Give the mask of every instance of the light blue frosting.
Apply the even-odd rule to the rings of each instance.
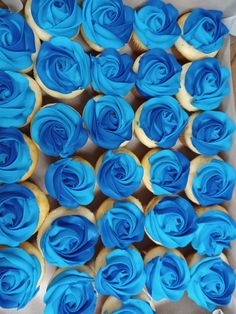
[[[224,97],[229,94],[230,90],[229,83],[230,73],[228,69],[221,66],[219,61],[215,58],[208,58],[192,62],[186,73],[185,82],[185,87],[187,91],[192,97],[191,104],[195,107],[201,110],[212,110],[217,108],[221,103]]]
[[[149,157],[149,162],[151,167],[150,172],[150,180],[153,192],[156,195],[172,194],[176,194],[184,190],[186,186],[189,172],[190,164],[189,160],[181,153],[177,151],[167,150],[162,150],[156,152]]]
[[[26,69],[32,66],[32,54],[36,52],[34,33],[28,25],[25,20],[20,14],[12,12],[6,9],[0,9],[0,70],[4,70],[21,71]]]
[[[161,199],[153,208],[151,208],[146,217],[145,226],[146,231],[149,236],[155,241],[161,243],[164,247],[171,248],[184,247],[188,245],[192,240],[195,232],[197,228],[197,217],[195,213],[194,209],[190,202],[183,198],[178,196],[166,196]]]
[[[94,169],[93,171],[92,167],[81,161],[75,160],[71,158],[66,158],[57,161],[49,166],[47,170],[45,178],[45,182],[46,188],[48,192],[52,197],[56,198],[60,205],[64,206],[68,208],[75,208],[81,205],[86,205],[92,202],[94,198],[95,176]]]
[[[48,33],[53,36],[64,36],[70,38],[74,37],[78,32],[80,25],[82,21],[82,16],[81,9],[76,0],[65,0],[61,1],[49,0],[32,0],[31,9],[32,16],[36,24],[42,29]]]
[[[173,95],[177,93],[179,89],[180,85],[180,76],[182,68],[173,55],[168,53],[162,49],[156,48],[144,53],[139,61],[139,65],[138,72],[136,82],[136,87],[140,95],[146,97],[151,97],[169,95]]]
[[[173,45],[180,35],[181,33],[180,27],[179,27],[177,22],[178,16],[178,10],[171,4],[162,2],[161,0],[148,0],[135,14],[134,30],[139,39],[146,47],[150,49],[157,48],[168,49]]]
[[[112,314],[122,314],[126,313],[131,314],[154,314],[154,312],[148,303],[142,300],[138,299],[131,299],[122,303],[122,306],[118,309],[112,312]],[[106,311],[102,314],[108,314]]]
[[[41,46],[36,63],[36,68],[39,78],[47,88],[51,89],[51,90],[65,94],[69,94],[78,90],[87,88],[90,83],[90,60],[88,55],[83,50],[80,44],[65,37],[52,38],[49,42],[44,42]]]
[[[93,98],[88,101],[84,109],[83,117],[86,127],[90,134],[92,141],[98,146],[102,147],[106,149],[114,149],[119,147],[123,143],[130,140],[132,137],[132,124],[134,116],[134,112],[132,108],[128,102],[122,98],[118,96],[114,96],[106,95],[107,96],[102,96],[97,100]]]
[[[97,298],[96,293],[94,288],[94,284],[95,280],[91,276],[84,272],[80,271],[76,269],[68,269],[58,274],[48,285],[46,293],[44,297],[44,302],[46,305],[44,312],[44,314],[63,314],[74,313],[89,314],[94,313]]]
[[[99,55],[96,57],[91,56],[91,69],[92,85],[93,89],[109,95],[117,95],[124,96],[128,94],[128,93],[135,84],[136,76],[132,69],[133,65],[133,61],[131,57],[127,54],[121,54],[116,50],[111,48],[105,50]]]
[[[228,33],[228,29],[222,22],[223,12],[216,10],[205,10],[200,8],[192,11],[185,21],[182,36],[185,41],[198,50],[202,51],[202,52],[207,54],[219,50],[223,45],[224,39]]]
[[[123,201],[115,202],[112,207],[103,216],[99,218],[97,222],[102,241],[104,246],[110,248],[117,247],[123,249],[127,248],[133,243],[142,241],[144,237],[144,231],[145,217],[143,213],[138,206],[130,201]]]
[[[137,164],[136,160],[130,155],[128,153],[108,151],[103,157],[102,162],[98,170],[97,177],[98,184],[102,192],[106,195],[112,198],[116,199],[120,199],[125,198],[133,194],[140,186],[143,175],[143,169],[141,165]]]
[[[0,183],[14,183],[19,181],[28,171],[32,163],[30,152],[28,146],[25,141],[21,132],[16,128],[0,128]]]
[[[27,253],[27,252],[20,248],[2,248],[0,251],[0,307],[4,309],[11,309],[15,308],[20,309],[26,306],[29,301],[35,296],[39,289],[39,287],[37,287],[38,281],[41,275],[41,267],[40,263],[36,257]]]
[[[146,286],[148,291],[151,296],[155,301],[159,301],[163,299],[168,299],[172,301],[178,301],[182,298],[190,280],[190,275],[188,266],[185,260],[181,258],[175,254],[171,252],[167,252],[162,256],[157,256],[147,263],[145,269],[147,277],[146,282]]]
[[[95,246],[98,240],[98,234],[97,230],[96,225],[91,222],[86,218],[82,216],[78,215],[68,215],[66,216],[62,216],[56,219],[52,222],[50,226],[47,230],[43,235],[40,242],[40,246],[43,253],[45,259],[48,263],[58,267],[71,267],[83,265],[87,262],[94,256],[94,252]]]
[[[187,124],[188,120],[188,114],[184,111],[175,98],[168,96],[162,96],[153,98],[152,98],[145,102],[141,111],[138,126],[143,129],[146,136],[150,139],[156,142],[157,146],[164,148],[169,148],[175,145],[180,135],[184,130]]]
[[[83,31],[90,41],[99,46],[105,48],[114,48],[118,49],[125,45],[129,41],[133,28],[134,14],[133,9],[123,4],[122,0],[95,0],[84,0],[82,7],[82,23]]]
[[[236,172],[234,168],[229,164],[221,160],[213,159],[211,161],[205,164],[198,169],[196,175],[193,179],[192,191],[194,195],[198,201],[200,205],[205,206],[215,205],[231,199],[233,192],[236,180]]]
[[[52,105],[44,107],[38,111],[33,120],[31,127],[31,133],[32,139],[36,142],[39,147],[46,155],[53,156],[67,157],[73,154],[80,148],[86,144],[88,137],[87,131],[83,128],[83,122],[81,117],[79,113],[71,107],[63,103],[57,103]]]
[[[222,260],[218,257],[211,257],[203,259],[194,265],[190,270],[191,279],[187,289],[189,298],[190,298],[198,305],[206,309],[211,312],[219,306],[225,306],[229,304],[233,293],[235,288],[235,284],[236,276],[232,268]]]
[[[127,301],[132,296],[139,294],[143,288],[145,284],[146,277],[144,269],[144,265],[143,260],[139,252],[132,248],[128,248],[127,250],[116,249],[109,253],[106,257],[106,264],[97,272],[96,281],[96,288],[98,292],[103,295],[110,295],[115,297],[122,301]]]

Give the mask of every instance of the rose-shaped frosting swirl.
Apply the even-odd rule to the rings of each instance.
[[[135,192],[139,187],[141,183],[143,172],[142,166],[138,164],[134,157],[127,152],[117,151],[108,151],[103,157],[97,173],[97,178],[99,186],[103,193],[108,196],[115,199],[120,199],[125,198],[129,196]]]
[[[123,4],[121,0],[95,0],[97,1],[89,0],[84,0],[82,7],[82,24],[83,30],[87,38],[95,44],[103,48],[114,48],[118,49],[125,45],[128,42],[133,29],[133,24],[134,16],[133,9]]]
[[[94,90],[100,91],[105,94],[112,95],[117,95],[124,96],[128,94],[128,93],[134,85],[136,79],[136,75],[132,69],[133,65],[133,61],[131,57],[127,54],[120,54],[114,49],[110,48],[105,50],[97,57],[91,57],[91,68],[92,86]]]
[[[225,306],[229,304],[233,293],[235,288],[235,283],[236,277],[234,272],[232,268],[222,260],[218,257],[211,257],[203,259],[194,265],[190,270],[191,279],[187,289],[189,297],[198,305],[206,309],[211,312],[218,306]]]
[[[145,268],[147,278],[146,281],[146,286],[148,291],[152,298],[156,301],[163,299],[168,299],[172,301],[178,301],[182,298],[187,287],[190,279],[189,269],[186,261],[175,254],[171,252],[167,252],[162,256],[158,256],[154,258],[148,262]]]
[[[75,160],[71,158],[66,158],[57,161],[49,166],[46,173],[45,180],[46,189],[51,196],[57,199],[60,205],[64,206],[68,208],[75,208],[81,205],[86,205],[92,202],[94,196],[95,178],[95,174],[93,168],[88,164],[84,162],[79,160]]]
[[[157,48],[168,49],[173,45],[179,36],[181,32],[180,28],[177,23],[178,13],[177,9],[173,5],[164,3],[160,0],[148,0],[142,8],[138,10],[135,14],[134,30],[138,37],[141,42],[149,49]]]
[[[223,14],[222,11],[213,10],[195,9],[190,14],[185,21],[182,36],[185,41],[192,46],[198,50],[202,51],[202,52],[207,54],[219,50],[223,45],[225,36],[228,34],[228,30],[226,26],[221,22]]]
[[[87,142],[88,136],[87,132],[83,127],[83,122],[80,114],[71,107],[65,104],[61,103],[57,103],[55,104],[43,107],[35,116],[31,128],[31,134],[32,138],[46,155],[52,156],[56,156],[67,157],[73,154]]]
[[[49,89],[64,94],[68,94],[78,90],[82,90],[88,86],[90,82],[90,60],[88,55],[83,50],[79,43],[70,40],[64,37],[56,37],[58,38],[53,38],[48,42],[43,43],[39,52],[36,64],[36,71],[41,82]]]
[[[194,209],[190,202],[185,199],[181,197],[175,196],[167,196],[162,198],[159,202],[155,204],[153,208],[151,208],[146,217],[145,226],[147,232],[150,237],[155,241],[160,243],[164,246],[168,248],[172,248],[183,247],[187,246],[192,240],[195,232],[197,228],[197,217],[195,213]]]
[[[19,71],[24,70],[32,66],[32,54],[36,52],[35,41],[34,33],[28,25],[25,20],[21,15],[17,13],[13,13],[6,9],[0,9],[0,70],[6,70]]]
[[[192,189],[194,195],[198,201],[200,205],[206,206],[218,204],[231,199],[236,180],[236,172],[234,168],[229,164],[221,160],[215,159],[213,158],[210,162],[206,163],[197,170],[196,177],[193,178],[193,182]]]
[[[78,313],[89,314],[94,313],[96,302],[96,293],[94,288],[94,284],[95,280],[91,276],[84,272],[80,271],[76,269],[68,269],[58,274],[50,283],[47,289],[46,293],[44,297],[44,302],[46,306],[44,313],[47,314],[59,314]]]
[[[126,141],[130,140],[132,137],[132,122],[134,117],[134,113],[132,108],[128,102],[122,98],[117,96],[113,96],[105,95],[107,96],[102,96],[98,99],[94,98],[89,100],[86,105],[84,110],[83,117],[86,127],[89,131],[92,141],[97,145],[106,149],[113,149],[117,148]]]
[[[221,66],[219,62],[216,58],[207,58],[202,60],[192,62],[186,73],[185,82],[185,87],[187,91],[192,97],[191,104],[195,107],[201,110],[212,110],[217,108],[220,104],[224,97],[228,94],[230,90],[228,80],[230,76],[230,71],[226,68]]]
[[[5,248],[0,250],[0,307],[8,309],[15,308],[20,309],[24,307],[35,295],[38,291],[39,288],[37,287],[39,279],[41,275],[41,267],[40,263],[36,257],[27,253],[27,252],[20,248]]]
[[[150,306],[146,301],[138,299],[131,299],[122,303],[122,307],[112,312],[112,314],[122,314],[126,313],[131,314],[144,314],[142,313],[149,314],[154,314],[154,312]],[[108,312],[106,311],[102,314],[108,314]]]
[[[58,218],[53,221],[50,226],[42,236],[40,242],[40,246],[46,261],[50,264],[54,265],[58,267],[69,267],[82,265],[88,261],[93,257],[94,253],[94,249],[96,244],[98,240],[98,234],[96,226],[85,217],[78,215],[66,215]]]
[[[149,51],[142,55],[139,61],[139,64],[136,82],[136,87],[140,95],[152,97],[166,95],[173,95],[177,93],[179,89],[180,85],[180,81],[181,67],[172,54],[169,54],[162,49],[156,48]]]
[[[141,256],[139,252],[132,248],[128,248],[127,250],[116,249],[108,254],[106,258],[106,265],[99,269],[97,273],[96,280],[96,288],[98,292],[104,295],[110,295],[115,297],[123,301],[127,300],[132,296],[136,295],[141,292],[144,286],[146,278],[143,261]]]
[[[14,128],[0,128],[0,183],[14,183],[20,180],[27,172],[31,166],[32,162],[29,149],[26,143],[22,134],[18,129]]]

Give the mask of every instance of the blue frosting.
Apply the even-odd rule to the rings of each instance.
[[[193,120],[192,129],[192,133],[191,140],[193,145],[200,153],[204,155],[209,156],[215,155],[222,151],[229,151],[232,145],[233,135],[236,129],[236,127],[232,120],[223,112],[218,111],[208,111],[201,113]]]
[[[31,8],[31,12],[34,20],[37,25],[42,29],[48,33],[53,36],[64,36],[70,38],[74,37],[78,32],[80,25],[82,21],[82,16],[81,9],[76,0],[51,1],[45,0],[32,0]]]
[[[81,89],[85,89],[90,84],[90,58],[83,50],[80,44],[65,37],[56,37],[58,38],[53,38],[48,42],[43,43],[39,52],[36,64],[36,68],[39,78],[47,88],[64,94],[68,94]]]
[[[139,252],[131,248],[129,248],[126,250],[117,249],[109,253],[106,257],[106,264],[97,272],[96,281],[96,288],[98,292],[103,295],[110,295],[115,297],[122,301],[126,301],[132,296],[139,294],[144,287],[146,278],[144,267],[143,260]]]
[[[127,248],[135,242],[139,242],[143,240],[144,236],[144,231],[145,217],[143,213],[138,206],[130,201],[120,201],[113,204],[112,208],[107,211],[104,216],[98,219],[98,226],[101,236],[102,241],[105,247],[111,248],[116,247],[123,249]]]
[[[0,251],[0,308],[10,309],[15,308],[20,309],[26,306],[29,301],[35,296],[39,289],[38,285],[38,281],[41,275],[41,267],[40,263],[36,257],[27,253],[27,252],[20,248],[2,248]]]
[[[88,101],[86,105],[84,110],[83,117],[86,127],[90,134],[92,141],[98,146],[102,147],[106,149],[114,149],[119,147],[123,143],[130,140],[132,137],[132,124],[134,116],[134,112],[132,108],[128,102],[122,98],[117,96],[111,96],[107,95],[101,97],[97,100],[93,98]]]
[[[205,164],[198,169],[196,175],[193,179],[192,191],[194,195],[198,201],[200,205],[206,206],[219,204],[232,198],[232,196],[236,180],[236,172],[234,168],[229,164],[221,160],[213,159],[211,161]]]
[[[104,3],[104,0],[84,0],[82,7],[82,24],[83,30],[88,39],[97,45],[104,48],[120,48],[128,42],[132,32],[133,28],[134,14],[133,9],[123,4],[122,0],[106,0]]]
[[[228,33],[228,29],[222,22],[223,12],[221,11],[214,10],[194,9],[187,18],[184,24],[183,32],[182,36],[185,41],[192,46],[198,50],[202,51],[202,52],[207,54],[219,50],[223,45],[224,39]]]
[[[230,90],[228,81],[230,77],[230,73],[228,69],[224,67],[221,67],[219,60],[212,58],[208,58],[201,60],[192,62],[186,73],[185,82],[185,87],[187,91],[192,97],[191,104],[195,107],[201,110],[212,110],[217,108],[221,103],[224,97],[229,94]]]
[[[32,138],[46,155],[53,156],[67,157],[73,154],[80,148],[86,144],[88,137],[87,131],[83,128],[83,122],[80,114],[71,107],[65,104],[61,103],[57,103],[52,105],[42,108],[35,116],[31,126],[31,134]]]
[[[218,306],[225,306],[229,304],[233,293],[235,288],[235,283],[236,277],[234,272],[232,268],[222,260],[218,257],[210,257],[203,259],[199,262],[194,265],[190,270],[191,280],[188,286],[188,296],[198,305],[206,309],[211,312]]]
[[[58,218],[53,221],[50,226],[47,230],[43,235],[40,242],[40,246],[42,250],[45,260],[50,264],[54,265],[58,267],[70,267],[83,265],[87,262],[94,256],[94,252],[95,246],[98,240],[98,234],[96,226],[86,218],[82,216],[78,215],[66,215]]]
[[[151,166],[150,173],[150,180],[153,192],[156,195],[172,194],[176,194],[184,190],[187,183],[188,176],[189,172],[190,164],[189,160],[181,153],[177,151],[167,150],[162,150],[156,152],[149,157],[149,162]]]
[[[135,14],[134,30],[137,35],[139,39],[147,48],[151,49],[156,48],[169,49],[175,42],[181,33],[180,27],[179,27],[177,22],[178,16],[178,12],[176,8],[171,4],[164,3],[160,0],[148,0]]]
[[[74,313],[89,314],[94,313],[97,298],[96,293],[94,288],[94,284],[95,280],[91,276],[84,272],[80,271],[76,269],[68,269],[60,273],[50,282],[44,297],[44,302],[46,305],[44,312],[44,314],[63,314]]]
[[[11,12],[6,9],[0,9],[0,70],[4,70],[21,71],[26,69],[32,66],[32,54],[36,52],[34,33],[28,25],[25,20],[20,14]]]
[[[140,95],[151,97],[167,95],[172,95],[177,94],[180,86],[180,76],[182,68],[173,55],[166,52],[163,49],[155,48],[143,54],[139,62],[139,65],[136,82],[136,87]]]
[[[131,57],[127,54],[120,54],[114,49],[110,48],[103,51],[99,56],[95,57],[91,57],[91,68],[92,86],[94,90],[100,91],[105,94],[112,95],[117,95],[124,96],[128,94],[128,93],[135,84],[136,76],[132,69],[133,65],[133,61]]]
[[[137,164],[136,160],[128,153],[108,151],[103,157],[102,162],[100,166],[97,174],[97,178],[98,184],[103,193],[108,196],[115,199],[120,199],[125,198],[129,196],[135,192],[140,186],[143,175],[143,169],[141,165]]]
[[[112,314],[122,314],[126,313],[131,314],[153,314],[155,313],[147,302],[139,299],[131,299],[122,303],[122,305],[119,309],[112,312]],[[102,313],[105,314],[109,314],[106,312]]]
[[[75,208],[81,205],[86,205],[92,202],[94,198],[95,176],[94,169],[86,163],[82,161],[75,160],[71,158],[66,158],[57,161],[49,166],[47,170],[45,178],[45,182],[46,188],[48,192],[52,197],[56,198],[60,205],[64,206],[68,208]]]
[[[23,135],[18,129],[14,128],[0,128],[0,183],[14,183],[20,180],[28,171],[32,163],[29,149],[23,137]]]
[[[161,97],[151,98],[143,104],[139,120],[139,127],[141,127],[148,138],[156,142],[156,145],[165,148],[169,148],[175,145],[181,133],[183,132],[188,121],[188,116],[186,112],[182,109],[177,100],[172,97],[168,96],[163,96]]]
[[[192,240],[195,232],[197,228],[197,217],[195,213],[194,209],[190,202],[183,198],[178,196],[166,196],[161,199],[153,208],[151,208],[146,217],[145,225],[146,231],[151,238],[155,241],[160,243],[164,246],[168,248],[172,248],[183,247],[187,246]]]
[[[145,270],[147,275],[146,284],[147,289],[152,298],[156,301],[164,299],[168,299],[172,301],[178,301],[182,298],[187,287],[189,283],[190,277],[189,269],[186,261],[175,254],[170,252],[166,252],[163,256],[157,256],[147,263]]]

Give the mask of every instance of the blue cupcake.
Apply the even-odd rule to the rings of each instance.
[[[118,96],[111,96],[107,95],[105,96],[97,96],[89,100],[86,105],[84,109],[83,116],[84,122],[92,140],[96,145],[106,149],[115,149],[126,144],[132,137],[132,124],[134,116],[134,113],[132,108],[128,102],[122,98]]]

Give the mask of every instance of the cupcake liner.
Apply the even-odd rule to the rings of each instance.
[[[134,51],[141,53],[147,51],[148,49],[139,39],[136,33],[133,31],[131,36],[130,39],[129,44]]]

